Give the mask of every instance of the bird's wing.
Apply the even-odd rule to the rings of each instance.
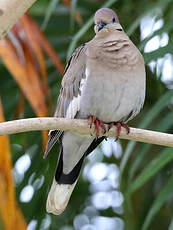
[[[61,86],[59,97],[58,97],[56,110],[54,116],[56,117],[75,118],[76,115],[79,110],[80,102],[81,88],[85,79],[85,75],[86,53],[86,44],[83,44],[75,50],[67,64],[64,72],[64,76],[62,82],[62,88]],[[63,131],[57,130],[50,130],[49,135],[48,141],[45,153],[44,152],[44,157],[45,159],[49,152],[62,135]]]

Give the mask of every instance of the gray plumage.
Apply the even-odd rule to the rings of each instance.
[[[95,29],[96,35],[92,40],[76,49],[67,65],[63,79],[59,97],[55,113],[55,117],[79,118],[86,119],[90,116],[94,116],[106,123],[115,122],[121,122],[125,123],[137,115],[143,106],[145,95],[145,71],[143,58],[139,51],[122,29],[117,16],[111,9],[104,8],[97,11],[95,15]],[[60,154],[56,174],[50,191],[48,196],[47,205],[47,211],[56,214],[62,213],[67,205],[76,182],[84,159],[105,137],[96,138],[92,136],[88,135],[83,136],[69,131],[64,132],[58,131],[50,131],[49,140],[45,155],[47,154],[58,139],[60,140]]]

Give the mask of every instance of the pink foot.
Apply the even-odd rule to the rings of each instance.
[[[130,129],[128,125],[120,122],[110,122],[108,125],[108,130],[112,128],[114,126],[118,127],[117,128],[117,138],[119,138],[119,135],[120,137],[122,127],[124,127],[126,129],[127,133],[127,135],[130,131]]]
[[[97,138],[98,137],[100,133],[100,127],[103,131],[103,135],[106,131],[106,127],[104,123],[102,123],[104,122],[100,120],[93,116],[91,116],[89,117],[89,121],[90,129],[94,123],[95,127],[96,133]]]

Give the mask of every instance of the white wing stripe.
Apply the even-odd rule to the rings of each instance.
[[[87,79],[82,79],[80,83],[80,87],[79,90],[80,94],[78,94],[78,97],[73,97],[73,98],[69,105],[67,109],[66,116],[64,117],[69,118],[73,119],[76,115],[77,113],[80,109],[80,105],[81,93],[85,84],[86,80]]]

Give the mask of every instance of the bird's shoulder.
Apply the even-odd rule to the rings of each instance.
[[[85,73],[86,57],[86,55],[87,43],[85,43],[83,44],[77,48],[76,48],[66,65],[62,82],[62,87],[72,84],[76,79],[80,79],[79,80],[83,78]]]
[[[86,51],[87,45],[83,44],[74,51],[70,59],[67,64],[65,69],[60,91],[57,103],[57,107],[54,116],[59,117],[65,117],[67,111],[70,104],[73,100],[74,98],[78,98],[78,96],[80,93],[80,85],[81,81],[85,78],[85,74],[86,56]],[[75,114],[76,114],[77,110],[73,113],[72,117],[74,118]]]

